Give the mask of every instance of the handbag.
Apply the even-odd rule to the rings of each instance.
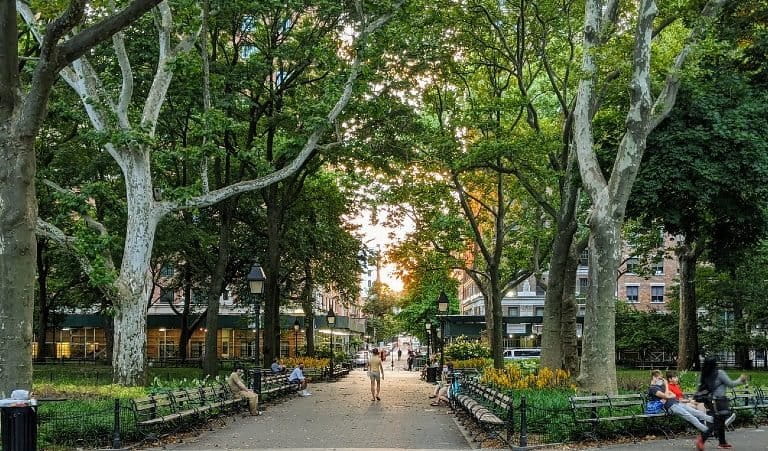
[[[645,414],[655,414],[662,413],[664,407],[664,403],[659,399],[655,399],[647,402],[645,408]]]
[[[694,401],[701,403],[708,403],[712,401],[712,393],[709,389],[704,387],[700,387],[698,391],[694,393],[692,397]]]

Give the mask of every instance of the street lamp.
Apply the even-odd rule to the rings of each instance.
[[[333,359],[334,359],[333,336],[333,331],[335,327],[336,316],[332,309],[327,311],[327,321],[329,326],[331,330],[330,335],[330,365],[329,378],[333,377],[334,364]]]
[[[295,345],[294,356],[295,357],[299,356],[298,355],[298,333],[301,327],[298,319],[296,319],[293,326],[294,330]]]
[[[249,286],[249,290],[254,304],[255,316],[255,348],[254,353],[255,375],[253,384],[255,392],[260,393],[261,385],[260,358],[259,354],[260,322],[260,313],[261,301],[260,297],[264,291],[264,283],[266,279],[264,272],[260,264],[255,262],[252,266],[246,278]]]
[[[160,328],[159,331],[164,333],[163,334],[163,342],[162,349],[161,360],[164,360],[166,356],[167,352],[167,332],[166,328]]]
[[[427,321],[425,324],[425,326],[427,337],[427,362],[431,361],[430,360],[430,351],[431,331],[431,326],[432,326],[431,322]]]
[[[446,315],[448,311],[449,305],[449,300],[444,290],[442,290],[437,300],[438,314],[440,318],[440,327],[439,331],[440,335],[440,364],[441,372],[444,365],[444,355],[445,325],[444,315]]]

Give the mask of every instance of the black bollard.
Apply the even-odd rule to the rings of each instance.
[[[119,449],[122,447],[120,433],[120,410],[121,406],[120,403],[120,399],[115,398],[114,417],[114,428],[112,442],[112,449]]]
[[[527,443],[527,404],[526,397],[522,395],[520,407],[521,412],[520,439],[520,449],[527,449],[528,444]]]

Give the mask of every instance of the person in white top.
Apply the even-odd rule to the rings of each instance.
[[[312,394],[307,391],[307,382],[303,372],[304,365],[301,363],[296,367],[294,368],[289,377],[289,383],[295,384],[299,384],[300,389],[302,390],[300,394],[302,396],[309,396]]]

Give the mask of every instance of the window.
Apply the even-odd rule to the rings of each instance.
[[[589,258],[589,251],[590,250],[586,249],[580,254],[578,265],[581,266],[588,266]]]
[[[627,259],[626,264],[626,272],[632,274],[636,273],[637,268],[638,264],[638,259],[635,257],[631,257]]]
[[[174,299],[174,292],[172,289],[166,288],[161,288],[160,297],[160,301],[162,302],[173,303]]]
[[[507,316],[512,317],[516,317],[520,316],[520,311],[519,307],[515,306],[511,307],[508,307],[507,310]]]
[[[532,327],[532,333],[537,335],[541,335],[543,332],[543,324],[534,324]]]
[[[579,278],[578,281],[578,290],[577,294],[582,295],[586,295],[589,285],[589,279],[587,278]]]
[[[173,277],[175,273],[175,269],[172,265],[168,264],[166,264],[162,266],[160,273],[161,276],[166,277]]]
[[[534,316],[539,316],[543,317],[544,315],[544,308],[542,305],[541,307],[537,306],[536,308],[535,306]]]
[[[635,303],[639,302],[639,287],[637,286],[627,286],[626,289],[626,296],[627,302],[631,303]]]
[[[664,286],[652,286],[651,289],[651,303],[664,303]]]
[[[544,296],[546,293],[544,287],[538,283],[536,285],[536,295],[539,296]]]
[[[653,271],[655,275],[663,275],[664,273],[664,263],[662,259],[661,261],[655,262],[654,261],[653,267]]]

